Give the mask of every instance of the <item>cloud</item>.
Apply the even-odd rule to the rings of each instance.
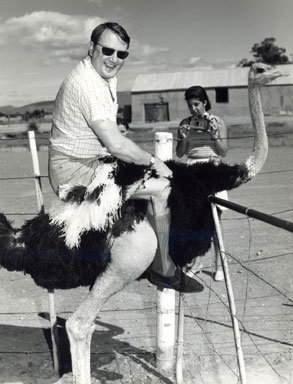
[[[155,66],[157,62],[162,62],[166,60],[166,56],[170,55],[170,49],[166,47],[162,47],[152,46],[148,44],[143,44],[136,40],[132,39],[131,42],[130,52],[130,56],[129,64],[137,66],[148,66],[150,65]]]
[[[185,70],[206,70],[226,68],[230,67],[235,66],[235,58],[216,58],[210,59],[199,57],[190,57],[184,61],[180,64],[182,69]]]
[[[43,53],[46,53],[47,58],[59,61],[76,59],[76,57],[82,57],[86,52],[87,43],[89,39],[91,32],[95,26],[105,21],[102,17],[91,17],[79,15],[73,16],[56,12],[40,11],[30,13],[23,16],[10,18],[0,25],[0,44],[7,44],[14,43],[15,41],[29,49]]]
[[[97,4],[98,6],[102,6],[103,4],[103,0],[85,0],[86,2],[91,3]]]
[[[58,63],[66,63],[75,62],[86,54],[89,39],[91,32],[95,26],[106,21],[106,20],[100,17],[92,17],[81,15],[71,15],[48,11],[39,11],[25,14],[24,16],[11,18],[0,24],[0,44],[12,44],[17,42],[29,50],[40,53],[43,63],[47,64]],[[131,55],[128,61],[131,66],[140,65],[151,65],[155,67],[163,63],[165,56],[171,53],[168,47],[159,47],[147,44],[143,44],[136,40],[131,39]],[[102,0],[86,0],[101,4]]]
[[[191,57],[189,63],[191,65],[193,65],[199,62],[201,59],[200,57]]]

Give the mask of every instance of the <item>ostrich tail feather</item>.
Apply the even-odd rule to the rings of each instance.
[[[10,271],[23,271],[24,253],[24,248],[20,245],[15,237],[16,230],[12,226],[5,215],[2,213],[0,213],[0,266]]]

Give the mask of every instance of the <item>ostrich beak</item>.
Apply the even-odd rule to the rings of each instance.
[[[281,77],[286,77],[290,75],[288,72],[284,72],[279,70],[279,69],[274,68],[274,71],[272,75],[274,80],[275,79]]]
[[[280,77],[286,77],[290,75],[290,73],[288,72],[280,72]]]

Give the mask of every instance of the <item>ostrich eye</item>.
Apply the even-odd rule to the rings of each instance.
[[[265,72],[265,68],[257,68],[257,71],[255,72],[260,73],[264,73]]]

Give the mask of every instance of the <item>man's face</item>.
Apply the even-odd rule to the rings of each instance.
[[[117,51],[127,51],[127,43],[121,40],[119,36],[112,31],[108,29],[106,29],[99,40],[99,44],[96,45],[94,49],[93,48],[93,44],[91,41],[90,49],[93,49],[92,55],[91,60],[93,66],[99,75],[105,79],[109,79],[115,76],[124,64],[124,60],[117,57]],[[104,55],[102,51],[103,47],[111,48],[115,50],[111,56]]]

